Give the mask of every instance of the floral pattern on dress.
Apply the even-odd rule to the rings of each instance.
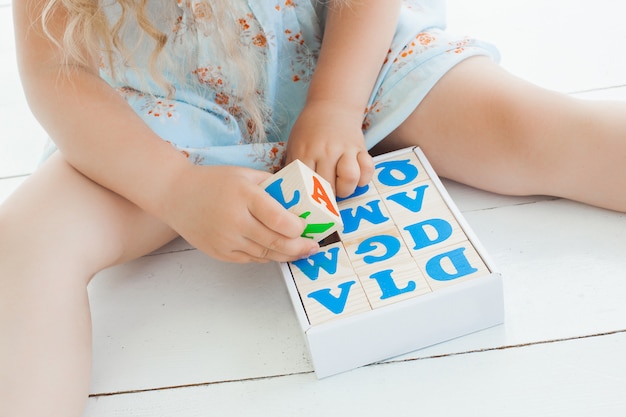
[[[147,95],[139,91],[129,87],[122,87],[118,89],[118,93],[124,97],[128,101],[132,98],[137,101],[141,101],[142,104],[138,106],[139,110],[145,115],[158,120],[164,124],[168,120],[177,120],[178,116],[176,102],[168,99],[156,97],[152,95]]]
[[[210,51],[211,47],[215,47],[215,35],[214,14],[210,3],[206,0],[177,0],[177,4],[183,13],[176,21],[172,31],[176,43],[184,45],[196,42],[199,46],[197,50],[199,65],[191,71],[191,75],[195,76],[199,85],[205,87],[203,90],[209,100],[226,110],[236,121],[243,136],[242,143],[249,143],[256,134],[258,127],[251,119],[245,116],[243,98],[238,95],[234,84],[237,80],[232,80],[232,74],[228,74],[223,69],[221,63],[216,62]],[[242,7],[240,13],[234,17],[234,24],[238,27],[240,48],[254,48],[263,55],[269,46],[270,40],[258,23],[255,17],[249,10]],[[269,113],[265,119],[265,123],[269,122]],[[261,90],[256,94],[263,95]]]
[[[256,144],[252,145],[251,151],[248,155],[255,164],[259,164],[264,167],[267,172],[274,173],[283,168],[286,157],[286,142],[275,142],[270,144]]]
[[[180,85],[177,77],[170,77],[176,88],[173,98],[163,98],[164,94],[157,81],[141,82],[136,75],[149,73],[146,59],[138,70],[133,69],[120,57],[114,56],[112,62],[104,59],[101,64],[101,74],[126,100],[155,133],[174,146],[196,164],[239,165],[274,172],[283,165],[290,130],[304,104],[307,92],[320,52],[326,3],[315,0],[231,0],[239,6],[233,24],[238,27],[242,48],[250,48],[251,53],[265,53],[267,79],[258,93],[268,104],[267,123],[268,143],[250,143],[249,137],[260,127],[245,119],[241,98],[237,96],[236,81],[217,52],[212,0],[157,0],[151,0],[146,4],[158,11],[173,6],[177,14],[172,20],[159,22],[157,29],[169,36],[165,47],[172,57],[181,59],[188,68],[186,79],[189,85]],[[443,0],[404,0],[393,40],[363,115],[362,126],[367,146],[371,147],[403,122],[442,75],[463,59],[476,54],[498,56],[491,46],[470,38],[456,37],[445,32],[445,9]],[[117,3],[100,1],[104,5]]]
[[[456,54],[460,54],[466,51],[466,49],[472,45],[473,41],[471,38],[467,38],[461,39],[463,40],[453,42],[449,42],[450,47],[451,45],[451,49],[452,50],[448,51]]]
[[[319,44],[315,43],[307,42],[303,33],[299,28],[290,27],[286,27],[282,34],[288,48],[290,57],[289,66],[291,73],[290,80],[296,83],[301,82],[307,83],[310,82],[319,54]],[[280,4],[275,4],[275,10],[277,14],[293,13],[294,10],[299,7],[299,3],[294,0],[287,0]],[[283,19],[280,15],[278,18]]]
[[[390,104],[392,104],[388,102],[384,102],[380,99],[377,99],[372,102],[372,104],[365,108],[364,117],[362,124],[362,130],[366,131],[370,128],[372,124],[372,120],[374,116],[380,113]]]

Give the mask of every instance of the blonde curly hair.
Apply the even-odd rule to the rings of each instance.
[[[104,65],[113,71],[115,57],[119,57],[132,67],[137,53],[146,50],[145,46],[150,44],[149,67],[150,75],[163,90],[165,97],[175,98],[176,90],[174,85],[163,76],[164,72],[179,75],[181,84],[188,82],[184,76],[187,70],[185,63],[167,56],[164,52],[169,36],[160,30],[154,20],[160,19],[161,27],[174,27],[176,16],[176,0],[171,0],[172,9],[155,11],[148,9],[149,0],[110,0],[106,5],[118,5],[120,12],[119,19],[112,21],[99,0],[49,0],[43,9],[41,20],[43,31],[60,48],[67,69],[77,65],[89,66],[104,60]],[[252,142],[266,141],[267,131],[272,127],[265,124],[269,117],[268,110],[261,93],[265,75],[263,71],[264,51],[242,48],[240,35],[241,27],[236,18],[242,0],[212,0],[202,2],[203,12],[212,14],[212,27],[203,27],[208,30],[221,51],[221,56],[217,57],[229,71],[232,78],[237,80],[235,94],[239,102],[237,118],[247,139]],[[59,12],[65,15],[65,28],[62,36],[54,37],[49,26],[52,16]],[[124,34],[129,30],[138,30],[140,34],[135,45],[125,44]],[[117,74],[111,73],[112,79],[116,78]]]

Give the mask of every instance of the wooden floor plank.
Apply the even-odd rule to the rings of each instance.
[[[626,411],[626,397],[622,394],[626,381],[626,361],[623,357],[626,334],[617,334],[548,344],[368,367],[324,380],[317,380],[310,374],[224,383],[195,387],[95,398],[89,401],[87,417],[165,416],[192,417],[209,415],[258,417],[275,416],[395,416],[517,416],[623,416]]]

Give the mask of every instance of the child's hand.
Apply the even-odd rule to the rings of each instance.
[[[214,258],[232,262],[246,262],[289,261],[308,256],[318,249],[318,245],[310,239],[300,237],[305,227],[305,221],[286,210],[258,185],[271,174],[241,167],[219,166],[212,167],[190,165],[180,177],[165,203],[166,222],[191,244]]]
[[[363,114],[359,112],[353,112],[324,103],[306,105],[293,128],[288,141],[287,150],[287,164],[293,160],[298,159],[313,169],[331,184],[337,196],[346,197],[352,194],[357,186],[364,186],[370,181],[374,170],[373,161],[365,146],[363,134],[361,129]]]

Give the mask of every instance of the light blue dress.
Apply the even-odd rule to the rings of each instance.
[[[290,130],[302,108],[321,44],[325,14],[324,2],[317,0],[261,0],[244,2],[239,22],[244,47],[265,49],[267,78],[262,94],[268,106],[271,119],[267,143],[250,143],[245,121],[238,117],[237,97],[233,96],[231,82],[212,52],[214,43],[203,27],[212,16],[207,11],[207,0],[152,0],[149,5],[171,6],[177,16],[172,26],[158,28],[168,35],[167,52],[175,58],[186,59],[193,57],[187,86],[177,86],[176,96],[167,100],[156,83],[141,81],[137,72],[126,63],[102,70],[102,77],[116,88],[137,113],[160,137],[169,142],[197,164],[220,164],[244,166],[274,172],[281,167]],[[445,0],[404,0],[399,23],[388,55],[364,112],[363,129],[368,149],[374,146],[406,119],[440,78],[457,63],[472,56],[485,55],[498,59],[497,52],[491,45],[466,37],[454,36],[445,32]],[[136,61],[141,66],[141,50]]]

